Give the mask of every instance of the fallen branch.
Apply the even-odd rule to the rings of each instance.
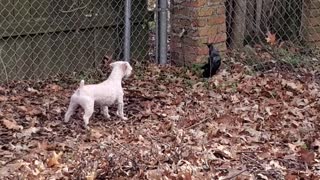
[[[237,172],[232,175],[230,175],[230,176],[223,179],[224,180],[229,180],[234,178],[240,175],[244,172],[248,170],[246,168],[242,170]]]

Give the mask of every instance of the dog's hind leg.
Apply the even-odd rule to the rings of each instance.
[[[94,101],[88,101],[81,106],[83,107],[85,112],[84,111],[83,119],[85,124],[85,128],[88,128],[89,120],[92,115],[94,111]]]

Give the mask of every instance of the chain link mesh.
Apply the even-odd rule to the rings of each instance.
[[[125,0],[66,0],[62,1],[48,0],[2,0],[0,3],[0,58],[1,64],[0,77],[0,81],[8,81],[20,79],[33,79],[46,78],[53,75],[62,74],[70,74],[76,72],[86,71],[98,67],[102,61],[104,56],[112,57],[113,60],[119,60],[123,58],[124,26],[124,6]],[[132,60],[143,60],[149,58],[149,27],[148,22],[150,18],[147,7],[148,7],[147,0],[132,0],[132,14],[131,18],[132,22],[131,33],[131,56]]]
[[[177,63],[181,64],[202,62],[207,60],[207,49],[204,43],[212,42],[219,50],[224,52],[225,59],[225,63],[242,61],[251,66],[256,70],[266,71],[274,68],[281,69],[296,70],[303,66],[308,65],[313,69],[319,68],[320,29],[320,1],[314,0],[208,0],[204,1],[200,0],[194,1],[178,0],[173,2],[171,13],[173,18],[171,22],[172,28],[172,37],[171,41],[173,46],[172,52],[173,60]]]
[[[123,58],[124,27],[124,0],[70,0],[60,1],[46,0],[42,1],[36,0],[1,0],[0,5],[0,37],[0,81],[9,81],[19,79],[34,79],[45,78],[59,74],[69,74],[84,71],[98,67],[105,56],[110,57],[114,60],[119,60]],[[287,68],[298,67],[310,63],[315,68],[319,68],[319,61],[315,56],[319,57],[319,52],[313,47],[319,47],[320,35],[320,6],[318,0],[227,0],[222,2],[225,10],[225,23],[227,39],[226,44],[229,50],[227,56],[238,60],[242,60],[260,70],[267,70],[273,67]],[[155,17],[156,11],[156,0],[132,0],[131,54],[132,60],[137,61],[155,59],[156,55],[156,37],[157,23]],[[171,12],[168,17],[169,25],[168,29],[169,33],[168,40],[171,39],[171,26],[178,22],[170,21]],[[168,0],[169,8],[171,11],[179,1]],[[194,13],[192,13],[188,19],[196,18]],[[170,60],[170,47],[168,47],[168,56]],[[209,3],[221,2],[212,0]]]
[[[319,51],[317,49],[320,45],[320,10],[319,1],[304,0],[225,0],[226,18],[227,48],[233,51],[227,55],[253,66],[255,70],[267,71],[276,68],[282,70],[296,70],[300,67],[306,67],[306,65],[312,65],[308,67],[320,69]]]

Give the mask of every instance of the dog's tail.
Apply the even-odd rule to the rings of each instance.
[[[80,83],[80,87],[79,88],[85,87],[84,86],[84,80],[81,80]]]

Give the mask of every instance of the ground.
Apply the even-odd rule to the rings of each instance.
[[[0,179],[162,179],[282,179],[292,180],[297,178],[312,179],[320,179],[320,138],[320,88],[312,72],[307,72],[302,76],[282,71],[271,71],[260,73],[252,73],[244,64],[234,63],[229,68],[223,67],[217,75],[208,80],[200,78],[189,69],[151,65],[135,67],[135,74],[124,82],[125,92],[125,113],[130,119],[124,122],[115,116],[115,107],[111,108],[111,120],[105,119],[97,110],[89,122],[90,131],[83,129],[82,112],[80,108],[67,125],[62,122],[72,92],[79,86],[79,79],[69,78],[59,78],[36,82],[28,81],[11,82],[0,87]]]

